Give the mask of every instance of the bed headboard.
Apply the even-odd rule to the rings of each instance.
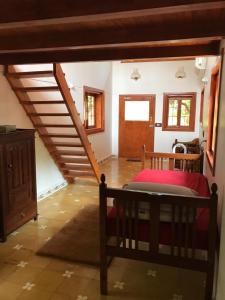
[[[198,172],[203,173],[203,159],[204,155],[203,152],[199,154],[194,154],[172,153],[152,152],[146,151],[145,145],[143,145],[142,158],[142,168],[145,169],[145,168],[165,170],[171,170],[178,169],[182,171],[193,172]],[[175,166],[175,160],[176,162],[176,169]],[[179,166],[177,169],[177,165]]]

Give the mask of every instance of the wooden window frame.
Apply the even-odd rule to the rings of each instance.
[[[207,147],[206,156],[213,176],[215,176],[216,156],[217,145],[218,125],[219,106],[220,92],[220,76],[221,62],[219,62],[213,69],[211,73],[210,97],[209,103],[208,122],[208,128]],[[212,148],[213,137],[213,133],[214,127],[215,129],[215,139],[214,152]],[[217,108],[216,112],[215,113],[215,108]],[[215,123],[215,127],[214,126]]]
[[[162,130],[165,131],[195,131],[195,124],[196,104],[196,93],[192,92],[188,93],[164,93],[163,106],[163,115]],[[173,126],[168,126],[168,121],[169,103],[169,99],[171,98],[181,98],[183,99],[188,98],[190,99],[191,97],[190,117],[190,122],[189,126],[179,126],[181,125]],[[180,118],[180,114],[178,117],[178,122]]]
[[[87,134],[93,134],[97,133],[102,132],[105,130],[104,125],[105,124],[104,117],[104,104],[105,98],[104,91],[102,90],[86,86],[85,85],[83,89],[84,97],[84,127],[86,131]],[[87,111],[86,109],[87,95],[91,95],[95,97],[95,126],[88,128],[87,119]]]
[[[200,115],[199,122],[200,120],[200,125],[203,126],[203,122],[204,110],[204,102],[205,88],[203,88],[201,92],[201,96],[200,109]]]

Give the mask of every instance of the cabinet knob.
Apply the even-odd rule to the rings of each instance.
[[[8,164],[8,168],[12,168],[14,166],[12,164]]]

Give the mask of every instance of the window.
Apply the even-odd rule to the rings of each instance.
[[[87,134],[91,134],[99,132],[104,131],[104,91],[93,88],[87,87],[85,85],[84,90],[84,126],[86,130]]]
[[[215,175],[216,150],[217,140],[217,124],[218,118],[219,96],[219,78],[220,64],[218,64],[212,71],[211,77],[210,98],[209,106],[208,123],[208,129],[207,150],[207,155],[208,161],[212,171],[212,174]]]
[[[163,121],[162,130],[167,131],[194,131],[195,127],[195,120],[196,98],[196,93],[188,93],[186,94],[164,94],[163,117]]]

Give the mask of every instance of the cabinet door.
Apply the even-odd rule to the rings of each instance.
[[[25,140],[21,141],[7,144],[6,149],[7,178],[8,198],[6,202],[6,214],[8,217],[8,227],[12,227],[16,224],[10,224],[13,223],[17,223],[24,220],[28,218],[28,216],[33,210],[36,205],[36,199],[33,188],[34,184],[33,167],[34,167],[33,160],[33,140]]]

